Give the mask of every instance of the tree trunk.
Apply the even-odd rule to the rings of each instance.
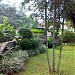
[[[60,68],[60,64],[62,52],[62,48],[63,42],[63,38],[64,26],[64,16],[63,19],[62,30],[61,39],[60,50],[58,62],[57,72],[59,73]],[[63,3],[63,7],[64,8],[65,3],[64,5]],[[63,9],[63,13],[64,13],[64,9]]]
[[[56,71],[55,70],[55,56],[54,52],[55,46],[55,31],[56,19],[56,0],[54,0],[54,14],[53,27],[53,46],[52,57],[53,55],[52,60],[52,72]]]
[[[63,22],[62,29],[62,35],[61,39],[60,50],[58,62],[57,72],[59,72],[60,68],[60,63],[61,59],[62,51],[63,39],[63,34],[64,28],[64,24]]]
[[[48,27],[47,22],[47,2],[45,0],[45,29],[46,41],[46,45],[47,55],[47,59],[48,63],[49,73],[51,73],[51,69],[49,56],[48,51],[48,45],[47,32]]]

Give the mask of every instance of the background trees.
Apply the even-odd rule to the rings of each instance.
[[[33,28],[37,27],[37,22],[35,20],[28,18],[23,12],[21,15],[20,11],[17,11],[16,7],[14,7],[4,4],[0,4],[0,23],[4,23],[3,22],[4,15],[5,16],[9,18],[7,19],[10,24],[11,25],[15,27],[15,28],[20,27],[24,25],[27,25],[25,26],[29,28],[32,24],[32,27],[35,27]]]
[[[67,0],[65,2],[65,9],[67,17],[67,19],[72,21],[73,22],[74,32],[75,30],[75,1],[71,0],[69,0],[67,3]]]

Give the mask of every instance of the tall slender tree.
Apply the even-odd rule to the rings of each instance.
[[[60,68],[60,64],[62,52],[62,48],[63,42],[63,38],[64,26],[64,16],[66,15],[63,15],[63,20],[61,32],[62,33],[61,36],[60,49],[58,62],[57,72],[59,73]],[[64,8],[65,2],[63,0],[63,12],[62,13],[66,12],[64,10]]]
[[[52,58],[52,72],[56,71],[55,70],[55,32],[56,20],[56,0],[54,0],[54,13],[53,26],[53,50],[52,55],[53,53]]]
[[[47,17],[47,1],[45,1],[45,28],[46,40],[46,50],[48,50],[48,45],[47,32],[48,28]],[[47,52],[47,59],[48,63],[49,73],[51,73],[51,69],[49,56],[48,51]]]

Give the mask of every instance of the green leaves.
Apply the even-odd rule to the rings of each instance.
[[[13,26],[10,26],[10,25],[7,20],[8,19],[4,18],[3,23],[4,24],[0,24],[0,41],[3,40],[3,41],[12,40],[13,39],[15,35],[15,31]]]
[[[20,34],[22,38],[27,38],[28,39],[33,38],[33,34],[32,33],[29,29],[23,28],[22,27],[19,31],[19,35]]]
[[[63,35],[63,42],[67,43],[71,43],[75,42],[75,33],[74,33],[71,31],[65,31]]]

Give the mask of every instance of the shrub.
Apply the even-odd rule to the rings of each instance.
[[[37,49],[35,48],[39,47],[39,41],[35,39],[24,39],[20,41],[20,45],[21,49],[25,50],[32,49]]]
[[[35,51],[35,55],[36,55],[40,54],[40,50],[38,48],[33,51]]]
[[[31,58],[31,56],[40,54],[40,50],[38,48],[36,49],[30,49],[28,50],[28,54]]]
[[[20,49],[21,49],[19,45],[15,45],[14,49],[12,50],[16,51]]]
[[[22,28],[19,30],[19,34],[23,37],[21,38],[27,38],[28,39],[33,38],[33,34],[32,33],[29,29]]]
[[[46,52],[46,46],[43,44],[41,44],[38,49],[39,49],[40,53],[42,53]]]
[[[21,49],[28,51],[29,56],[31,56],[39,54],[40,52],[38,48],[39,46],[39,41],[36,39],[26,39],[28,38],[24,39],[20,41],[20,45]]]
[[[63,35],[63,42],[66,43],[73,43],[75,40],[75,35],[72,31],[68,31],[66,30]]]
[[[28,54],[31,58],[31,56],[35,55],[35,54],[34,50],[30,49],[28,50]]]
[[[28,55],[26,51],[20,50],[16,51],[8,51],[4,53],[1,66],[0,70],[4,73],[7,73],[8,70],[10,72],[11,69],[13,73],[15,70],[16,72],[22,69],[23,69],[24,63],[25,65],[27,58],[28,60]]]
[[[24,39],[20,41],[20,45],[21,49],[25,50],[30,49],[31,49],[31,45],[30,40],[26,38],[27,39]]]
[[[39,47],[39,41],[36,39],[31,39],[30,41],[31,45],[31,49],[35,49]]]

